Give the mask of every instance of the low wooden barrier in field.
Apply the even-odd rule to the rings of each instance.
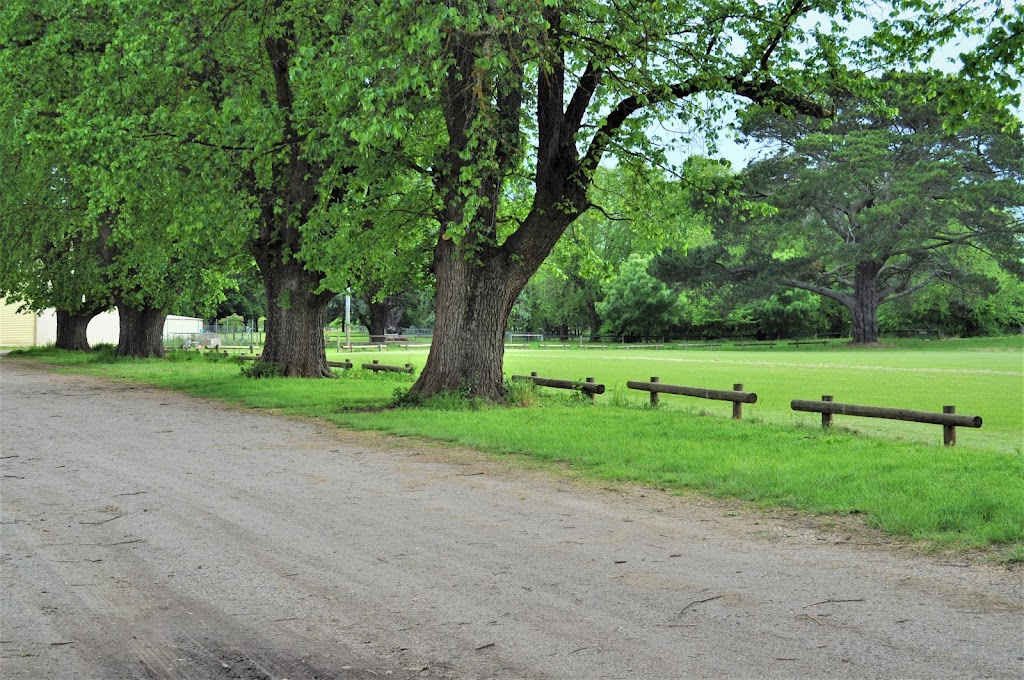
[[[733,343],[733,346],[738,347],[766,347],[771,349],[778,343],[772,342],[754,342],[750,343]]]
[[[734,384],[734,390],[718,390],[661,383],[657,376],[652,376],[649,382],[635,381],[627,381],[627,388],[650,392],[650,404],[655,407],[659,402],[659,394],[663,393],[717,400],[730,401],[733,405],[733,418],[738,420],[742,419],[742,403],[756,403],[757,399],[756,393],[743,391],[743,384]]]
[[[829,428],[833,422],[833,416],[837,414],[855,416],[891,419],[939,425],[943,425],[943,439],[946,446],[956,446],[956,427],[981,428],[983,419],[979,416],[956,414],[954,405],[944,406],[942,413],[896,408],[841,403],[833,401],[833,395],[823,395],[821,401],[803,400],[792,400],[791,408],[797,411],[822,413],[822,428]]]
[[[569,380],[539,377],[536,372],[531,372],[530,376],[520,375],[513,375],[512,380],[532,381],[534,385],[563,389],[568,389],[580,391],[587,395],[588,399],[594,400],[595,395],[605,393],[605,385],[596,383],[594,377],[587,377],[584,382]]]
[[[683,349],[698,348],[705,348],[718,347],[722,346],[722,343],[696,343],[694,344],[676,344],[675,347]]]
[[[816,344],[825,345],[829,344],[827,340],[814,340],[812,341],[793,341],[787,342],[787,345],[793,346],[808,345],[818,345]]]
[[[403,366],[397,366],[380,364],[378,360],[373,360],[372,363],[366,363],[362,364],[362,369],[374,371],[387,372],[412,373],[413,369],[412,365],[407,363]]]
[[[337,368],[349,369],[353,367],[352,361],[327,361],[328,367]],[[261,357],[249,355],[239,355],[238,359],[245,361],[254,361],[262,358]]]

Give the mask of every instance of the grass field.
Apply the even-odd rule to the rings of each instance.
[[[529,408],[503,408],[439,399],[423,408],[383,409],[412,382],[409,376],[377,375],[355,369],[336,381],[270,379],[254,381],[240,377],[238,366],[228,361],[120,361],[48,351],[27,354],[77,370],[151,383],[195,394],[296,415],[320,417],[345,427],[377,430],[464,444],[501,455],[515,455],[542,465],[559,464],[588,477],[641,483],[671,489],[690,490],[815,513],[862,514],[869,524],[894,534],[956,547],[999,546],[1003,554],[1024,562],[1024,348],[1019,338],[898,344],[896,349],[806,348],[685,350],[587,350],[509,349],[506,354],[506,374],[537,372],[542,376],[576,379],[592,376],[609,388],[594,404],[562,390],[523,391],[520,398],[534,403]],[[946,404],[956,404],[958,413],[982,415],[985,425],[979,430],[960,428],[958,448],[943,448],[941,426],[838,416],[832,432],[821,432],[819,415],[791,412],[790,399],[817,399],[829,393],[838,401],[938,411]],[[625,389],[626,380],[646,380],[657,375],[664,382],[727,390],[738,382],[759,395],[758,403],[745,406],[745,421],[731,421],[729,404],[663,394],[659,409],[647,407],[648,394]],[[425,350],[387,351],[386,363],[425,364]],[[343,352],[338,356],[368,362],[372,355]]]

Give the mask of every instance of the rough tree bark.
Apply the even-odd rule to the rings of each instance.
[[[476,55],[490,52],[496,40],[511,55],[522,51],[521,35],[452,33],[446,37],[444,49],[451,61],[439,94],[449,141],[433,179],[443,207],[439,215],[441,230],[433,261],[438,288],[434,337],[427,363],[410,393],[425,396],[468,388],[470,395],[498,401],[504,394],[502,368],[504,336],[513,303],[531,276],[537,270],[569,225],[590,207],[587,193],[593,174],[612,141],[631,115],[647,107],[701,93],[707,86],[703,78],[626,96],[606,111],[590,111],[594,97],[607,74],[603,65],[589,62],[579,77],[566,78],[566,54],[560,53],[535,72],[529,84],[522,63],[513,59],[509,68],[493,79],[475,65]],[[521,127],[524,105],[535,111],[536,166],[533,179],[534,197],[530,213],[502,243],[498,237],[497,218],[505,178],[520,171],[523,139]],[[782,101],[804,114],[824,115],[822,107],[785,92],[769,75],[743,73],[723,77],[723,89],[753,101]],[[562,8],[545,8],[546,39],[552,50],[569,36],[561,27]],[[582,154],[576,142],[588,112],[601,120]],[[496,142],[487,158],[480,158],[480,139],[470,132],[485,128]],[[467,219],[469,204],[474,205],[472,219]],[[531,89],[536,97],[523,98]],[[576,87],[567,92],[567,81]]]
[[[381,300],[374,300],[373,295],[380,290],[378,286],[373,292],[363,297],[363,301],[367,305],[368,313],[359,315],[360,322],[365,325],[371,342],[384,342],[388,331],[397,332],[403,313],[399,298],[395,296],[389,296]]]
[[[167,314],[165,310],[152,308],[136,309],[118,300],[117,307],[119,315],[119,339],[116,355],[124,357],[147,358],[164,356],[163,343],[163,330]]]
[[[63,350],[88,352],[92,351],[87,336],[87,329],[90,322],[100,311],[74,313],[64,310],[57,309],[56,314],[57,327],[55,347]]]
[[[878,342],[878,307],[888,300],[911,291],[917,288],[898,287],[896,295],[883,293],[880,289],[879,276],[884,266],[884,261],[863,261],[856,264],[853,285],[853,294],[847,294],[826,286],[799,280],[786,280],[785,284],[812,292],[834,300],[845,307],[850,312],[852,324],[852,344],[869,344]]]
[[[265,253],[257,259],[266,289],[267,311],[265,326],[265,341],[261,359],[276,364],[285,377],[335,377],[327,364],[324,335],[325,311],[334,294],[327,292],[318,294],[314,292],[319,284],[319,275],[307,271],[298,263],[283,263]]]
[[[880,294],[878,282],[878,276],[884,263],[869,261],[856,264],[854,287],[854,295],[848,308],[851,312],[852,324],[852,344],[864,344],[877,343],[879,334],[878,323],[878,308],[883,300]]]
[[[260,204],[259,234],[250,247],[261,273],[266,291],[266,335],[262,359],[277,365],[282,375],[290,377],[335,377],[327,364],[324,335],[325,311],[334,294],[328,291],[317,293],[324,273],[308,270],[294,255],[302,250],[301,225],[307,221],[310,212],[319,200],[317,188],[324,167],[309,162],[303,155],[292,113],[294,98],[290,78],[291,61],[296,49],[295,27],[289,22],[283,22],[279,36],[266,38],[264,44],[275,83],[275,102],[282,119],[282,139],[286,141],[286,158],[274,164],[272,186],[260,187],[255,179],[255,171],[251,169],[245,182]]]
[[[510,276],[509,265],[503,253],[495,252],[486,259],[483,266],[462,256],[449,240],[439,244],[435,251],[437,286],[437,297],[434,333],[427,363],[412,391],[428,395],[451,392],[497,400],[504,392],[503,362],[504,339],[510,312],[528,277],[522,273]]]

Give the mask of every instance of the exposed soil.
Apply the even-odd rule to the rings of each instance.
[[[1024,677],[1024,574],[959,556],[925,555],[864,528],[857,518],[822,519],[634,487],[604,488],[468,451],[390,437],[333,430],[327,426],[238,409],[161,390],[54,373],[0,358],[0,529],[0,678],[337,678]]]

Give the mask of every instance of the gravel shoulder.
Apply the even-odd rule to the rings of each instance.
[[[276,417],[151,388],[52,372],[0,358],[0,678],[452,678],[907,677],[1024,677],[1024,573],[986,565],[912,554],[825,531],[785,515],[745,511],[724,503],[636,488],[605,489],[519,467],[482,454]]]

